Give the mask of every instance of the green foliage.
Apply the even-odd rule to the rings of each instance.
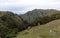
[[[49,15],[42,17],[37,18],[36,21],[36,22],[41,24],[45,24],[51,21],[55,20],[60,19],[60,13],[56,13],[56,14]]]
[[[1,10],[0,15],[0,37],[3,38],[9,38],[16,37],[14,36],[18,33],[17,32],[22,30],[24,25],[24,23],[22,19],[16,15],[11,12],[5,11],[7,12],[2,12]],[[8,35],[8,36],[7,37],[7,35]]]

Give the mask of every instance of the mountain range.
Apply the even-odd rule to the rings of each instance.
[[[49,22],[54,21],[55,22],[54,20],[57,20],[60,19],[60,11],[59,10],[55,10],[55,9],[34,9],[34,10],[30,11],[27,12],[27,13],[21,15],[15,14],[13,12],[10,12],[10,11],[0,11],[0,36],[1,38],[13,38],[17,36],[17,34],[19,34],[20,31],[22,34],[24,34],[22,33],[23,30],[25,32],[24,30],[28,29],[28,30],[34,27],[35,25],[37,28],[41,26],[42,29],[44,29],[44,26],[46,27],[47,25],[44,24],[50,23]],[[28,32],[24,33],[27,34]],[[47,28],[45,30],[47,30]],[[46,31],[43,31],[46,32]],[[43,33],[43,32],[40,32]],[[39,26],[37,27],[37,26]],[[36,32],[36,33],[38,33]],[[60,21],[59,21],[60,22]],[[49,25],[49,24],[48,25]],[[43,26],[42,26],[43,25]],[[50,27],[49,27],[50,28]],[[58,27],[57,27],[58,28]],[[37,30],[38,31],[38,30]],[[42,31],[42,30],[41,30]],[[34,32],[34,31],[33,31]],[[32,36],[31,36],[32,37]],[[20,38],[20,37],[19,37]],[[25,38],[25,37],[24,37]],[[29,37],[30,38],[30,37]],[[36,38],[36,37],[35,38]]]

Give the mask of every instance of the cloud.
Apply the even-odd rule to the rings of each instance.
[[[5,11],[3,10],[8,11],[10,11],[23,14],[24,13],[30,10],[37,8],[46,9],[51,9],[49,8],[56,9],[60,9],[60,0],[0,0],[0,12],[1,10]]]

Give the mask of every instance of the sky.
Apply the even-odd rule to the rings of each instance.
[[[23,14],[27,12],[28,11],[30,11],[34,9],[55,9],[60,10],[60,0],[0,0],[0,11],[9,11],[19,14]]]

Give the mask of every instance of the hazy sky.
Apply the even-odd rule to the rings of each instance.
[[[40,9],[60,9],[60,0],[0,0],[0,11],[10,11],[20,14],[18,13],[22,14],[30,10],[37,9],[35,8]]]

